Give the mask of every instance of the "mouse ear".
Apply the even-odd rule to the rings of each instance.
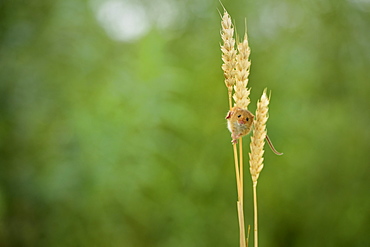
[[[231,116],[232,115],[232,111],[231,110],[227,113],[227,117],[226,115],[225,119],[229,119]]]

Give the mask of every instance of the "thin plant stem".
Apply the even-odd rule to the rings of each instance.
[[[240,185],[241,195],[241,199],[240,199],[243,205],[243,151],[242,138],[239,138],[239,167],[240,173],[239,171],[240,177]]]
[[[258,221],[257,204],[257,192],[256,190],[257,186],[257,182],[253,182],[253,196],[254,214],[254,247],[258,247]]]
[[[243,173],[244,175],[243,168],[243,145],[242,138],[239,138],[239,167],[240,173],[239,171],[240,179],[240,214],[241,218],[240,222],[241,222],[240,228],[242,228],[240,230],[242,234],[240,236],[240,245],[244,247],[246,246],[245,240],[246,241],[245,233],[245,229],[244,210],[244,197],[243,180],[244,178]]]
[[[246,247],[250,246],[249,245],[249,241],[250,229],[250,225],[248,225],[248,229],[246,241]]]
[[[238,201],[237,204],[238,212],[238,216],[240,228],[240,247],[245,247],[246,245],[245,231],[244,224],[244,216],[243,205],[241,201]]]
[[[242,181],[240,180],[244,177],[239,173],[243,171],[241,167],[240,169],[238,157],[237,146],[236,144],[233,144],[234,157],[235,167],[237,190],[238,197],[237,204],[238,219],[240,234],[240,247],[244,247],[246,246],[245,227],[244,223],[243,196]],[[240,137],[239,141],[240,143],[241,139]]]
[[[233,144],[234,160],[235,165],[236,179],[237,186],[238,198],[238,202],[240,199],[240,181],[239,166],[237,150],[237,147],[235,143]]]

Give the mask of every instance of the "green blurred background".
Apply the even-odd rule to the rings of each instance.
[[[236,190],[232,151],[224,117],[228,109],[227,94],[221,69],[220,35],[221,5],[217,0],[48,0],[1,0],[0,8],[0,246],[159,246],[239,246],[236,206]],[[258,194],[259,198],[260,246],[370,246],[370,129],[370,0],[296,0],[232,1],[223,0],[241,35],[247,18],[252,64],[249,86],[252,88],[250,108],[254,113],[257,101],[266,87],[272,92],[268,132],[276,147],[285,154],[279,158],[266,148],[264,169],[259,179]],[[246,167],[245,224],[252,224],[251,181]],[[245,144],[245,154],[250,150]]]

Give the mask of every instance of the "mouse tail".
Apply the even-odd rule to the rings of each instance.
[[[272,151],[277,155],[283,155],[283,153],[278,152],[274,147],[270,139],[266,133],[266,139]]]

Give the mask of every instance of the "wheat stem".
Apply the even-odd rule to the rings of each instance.
[[[240,181],[239,166],[238,157],[237,148],[236,144],[233,144],[234,161],[235,165],[235,169],[236,179],[237,186],[238,202],[240,199]]]
[[[240,138],[239,141],[239,167],[240,173],[239,171],[240,177],[240,186],[241,196],[241,200],[243,203],[243,145],[242,138]]]
[[[245,233],[244,220],[243,203],[243,199],[241,182],[240,169],[238,159],[237,144],[233,144],[234,159],[235,167],[236,180],[237,188],[237,192],[238,196],[237,205],[238,219],[240,235],[240,247],[244,247],[245,245]]]
[[[243,205],[242,201],[238,201],[237,204],[238,211],[238,215],[240,230],[240,247],[245,247],[246,245],[245,231],[244,224],[244,214]]]
[[[248,228],[246,242],[246,247],[250,246],[249,245],[249,241],[250,229],[250,225],[248,225]]]
[[[245,233],[245,229],[244,210],[244,191],[243,186],[244,188],[243,181],[244,177],[243,164],[243,143],[242,138],[239,138],[239,167],[240,173],[239,171],[240,179],[240,211],[239,215],[241,215],[240,230],[240,245],[244,247],[246,246],[245,241],[246,240]]]
[[[253,182],[253,200],[254,218],[254,247],[258,247],[258,216],[257,209],[258,211],[257,202],[257,182]]]

